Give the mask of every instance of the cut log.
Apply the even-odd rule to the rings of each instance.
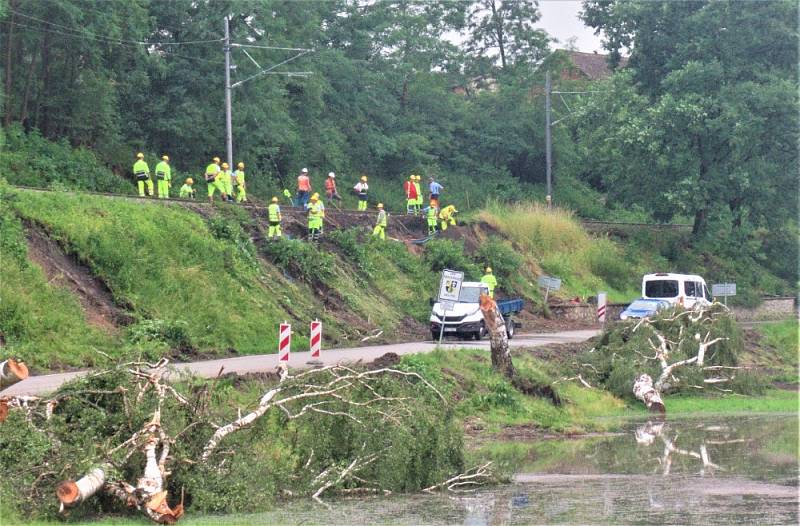
[[[27,378],[29,373],[27,367],[23,362],[19,362],[12,359],[9,359],[0,363],[0,389],[4,389]]]
[[[501,373],[509,379],[514,379],[515,372],[508,342],[508,337],[505,322],[494,300],[486,294],[481,294],[480,299],[480,306],[484,319],[484,324],[490,338],[491,358],[493,368]]]
[[[634,383],[633,388],[633,392],[636,398],[642,400],[650,411],[655,412],[665,413],[665,407],[659,393],[653,385],[653,380],[648,374],[642,374]]]
[[[70,480],[61,482],[57,488],[56,492],[61,505],[61,511],[66,507],[73,506],[88,499],[96,493],[103,487],[106,477],[105,469],[101,467],[97,467],[88,472],[85,476],[75,481]]]
[[[7,417],[9,410],[8,403],[6,399],[0,399],[0,423],[4,422]]]

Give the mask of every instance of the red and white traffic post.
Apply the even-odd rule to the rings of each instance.
[[[604,324],[606,319],[607,303],[607,294],[604,292],[599,292],[597,298],[597,316],[598,322]]]
[[[310,323],[310,335],[309,340],[311,359],[308,363],[311,364],[321,364],[320,355],[321,357],[322,329],[322,322],[318,320],[315,320]]]
[[[278,347],[279,363],[285,363],[288,365],[291,347],[291,326],[288,322],[280,323],[279,330],[279,343]]]

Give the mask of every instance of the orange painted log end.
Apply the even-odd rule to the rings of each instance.
[[[7,364],[8,370],[15,376],[20,380],[24,380],[28,377],[29,373],[28,369],[24,362],[18,362],[12,359],[8,359]]]
[[[59,484],[56,491],[57,496],[61,503],[67,506],[75,503],[80,497],[80,492],[78,486],[74,481],[68,480],[69,481],[64,481]]]
[[[3,399],[0,399],[0,423],[4,422],[8,415],[9,409],[7,400]]]

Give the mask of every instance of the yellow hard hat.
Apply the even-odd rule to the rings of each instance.
[[[229,168],[229,167],[228,163],[224,162],[223,161],[222,165],[221,165],[223,169],[225,169]]]
[[[384,207],[383,203],[379,203],[377,204],[377,208],[383,209],[382,208]]]
[[[315,194],[311,196],[310,200],[313,201],[317,201],[319,197],[317,194]]]
[[[368,180],[367,176],[362,176],[361,179],[361,181],[366,181]]]
[[[239,168],[243,169],[245,166],[243,162],[239,162],[237,166]]]
[[[271,200],[272,203],[277,203],[279,202],[278,197],[274,196],[273,196]]]
[[[142,159],[144,158],[144,154],[141,152],[140,152],[136,154],[136,156],[138,159]]]
[[[162,160],[167,161],[169,161],[169,156],[167,155],[163,155],[162,158]]]
[[[193,179],[190,177],[185,180],[185,183],[190,185],[193,184]]]
[[[219,157],[215,157],[211,160],[215,163],[219,163],[220,162],[220,158]]]
[[[486,273],[492,273],[492,268],[487,266],[485,270]]]

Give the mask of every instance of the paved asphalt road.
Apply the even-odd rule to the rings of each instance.
[[[202,377],[213,377],[218,375],[222,368],[223,374],[232,372],[240,374],[273,371],[278,363],[276,354],[246,356],[196,362],[171,364],[177,374],[185,372]],[[331,365],[339,363],[369,362],[387,353],[393,353],[400,355],[432,351],[437,347],[434,343],[427,341],[340,349],[322,350],[321,360],[324,365]],[[0,396],[21,395],[36,395],[54,391],[63,383],[87,371],[73,372],[29,377],[25,380],[0,392]],[[559,343],[582,342],[600,333],[598,330],[573,330],[550,333],[532,334],[518,334],[510,343],[512,347],[533,347]],[[457,348],[464,347],[489,349],[489,341],[469,342],[454,340],[443,343],[443,348]],[[307,368],[310,357],[310,352],[292,352],[289,363],[290,368]]]

